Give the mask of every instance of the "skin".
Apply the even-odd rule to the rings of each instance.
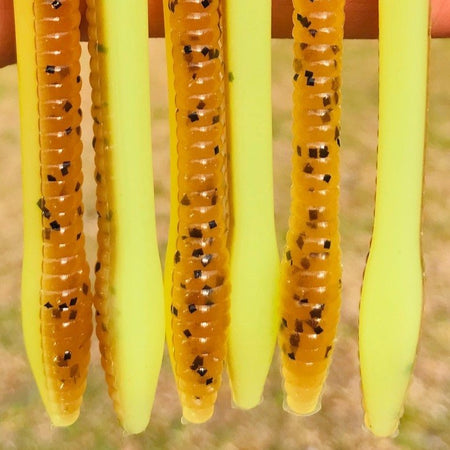
[[[346,14],[345,33],[346,38],[355,39],[376,38],[378,33],[378,0],[347,0],[345,10]],[[13,12],[13,0],[0,0],[0,67],[15,63],[15,46]],[[292,0],[272,0],[273,17],[272,26],[272,34],[274,38],[286,38],[290,37],[292,25]],[[446,0],[431,0],[431,25],[432,37],[439,38],[450,37],[450,2]],[[149,20],[151,37],[162,37],[164,33],[163,15],[162,8],[164,3],[160,0],[149,0]],[[82,33],[86,38],[85,31],[86,23],[82,23]],[[82,13],[86,7],[82,0]]]

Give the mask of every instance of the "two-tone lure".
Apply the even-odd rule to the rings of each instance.
[[[344,1],[316,0],[294,0],[293,5],[294,68],[293,151],[292,164],[291,213],[282,266],[279,343],[282,354],[282,369],[286,394],[286,409],[298,414],[312,414],[320,408],[320,397],[332,354],[341,301],[341,277],[340,244],[338,225],[340,123],[341,110],[340,98],[344,9]]]
[[[177,145],[176,164],[171,165],[177,174],[173,176],[176,192],[176,206],[172,208],[171,226],[166,283],[170,286],[166,311],[168,315],[168,343],[183,411],[183,418],[190,422],[204,422],[211,417],[221,380],[226,350],[227,332],[229,320],[229,257],[227,247],[228,216],[227,209],[227,177],[226,166],[223,37],[221,21],[221,2],[217,0],[171,0],[165,2],[169,61],[173,62],[170,88],[174,94],[172,98],[175,104],[176,134]]]
[[[94,125],[95,175],[97,187],[98,242],[94,304],[96,310],[97,334],[110,395],[121,424],[128,433],[139,433],[145,429],[149,420],[161,363],[164,341],[163,287],[156,235],[151,150],[147,0],[134,1],[132,9],[127,1],[106,2],[102,0],[87,0],[89,48],[91,59],[92,113]]]
[[[403,404],[414,364],[420,327],[423,296],[423,271],[421,253],[421,217],[424,153],[426,133],[427,78],[429,43],[429,11],[430,5],[428,0],[402,0],[394,2],[379,0],[379,134],[377,164],[377,179],[374,226],[361,294],[359,333],[359,351],[366,426],[377,436],[390,436],[396,432],[403,409]]]
[[[234,404],[243,409],[253,408],[261,402],[265,383],[274,352],[278,327],[277,314],[279,275],[279,254],[275,235],[272,157],[271,58],[271,0],[227,0],[225,4],[226,50],[227,90],[227,132],[230,174],[230,259],[231,301],[227,364]]]
[[[34,1],[16,0],[14,4],[20,91],[24,214],[24,253],[22,287],[22,311],[25,342],[32,369],[45,405],[53,424],[60,426],[69,425],[77,419],[86,381],[92,326],[89,272],[84,249],[81,157],[80,58],[79,29],[80,17],[78,0],[38,0]]]

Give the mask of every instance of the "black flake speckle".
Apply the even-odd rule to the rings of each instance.
[[[61,228],[59,223],[56,220],[51,222],[50,221],[50,225],[51,229],[58,231],[61,229],[59,228]]]
[[[72,105],[70,101],[66,101],[64,104],[63,108],[65,112],[69,112],[72,108]]]
[[[203,236],[202,230],[199,228],[191,228],[193,229],[189,229],[189,236],[193,238],[202,238]]]
[[[298,333],[302,333],[303,331],[303,324],[301,320],[297,319],[295,321],[295,331]]]
[[[64,161],[60,169],[62,175],[65,176],[68,174],[69,170],[68,170],[71,164],[71,162],[69,161]]]
[[[289,340],[292,347],[298,347],[300,342],[300,338],[299,334],[296,333],[291,335]]]
[[[313,168],[308,162],[304,167],[303,171],[306,173],[310,174],[312,173],[314,169]]]
[[[194,249],[192,253],[193,258],[194,257],[198,257],[203,255],[204,253],[202,248],[197,248],[199,249]]]
[[[192,336],[192,334],[189,329],[185,329],[183,332],[186,337],[188,338]]]
[[[319,213],[318,209],[312,208],[308,210],[309,215],[309,219],[312,220],[317,220],[318,218]]]
[[[202,366],[204,361],[202,356],[198,355],[197,355],[190,366],[191,370],[196,370],[200,367]]]
[[[325,95],[327,96],[324,96],[322,100],[324,108],[325,107],[327,106],[330,105],[331,101],[331,99],[329,95]]]
[[[201,260],[202,265],[205,267],[209,264],[212,259],[212,254],[206,254],[208,255],[204,255]]]
[[[184,194],[184,195],[181,200],[180,203],[185,206],[186,206],[190,205],[190,201],[187,195],[188,194]]]
[[[196,279],[201,278],[202,274],[202,271],[200,270],[194,270],[194,278]]]
[[[320,158],[325,158],[329,156],[329,153],[328,146],[324,145],[322,146],[321,146],[319,150],[319,154]]]
[[[189,118],[191,122],[194,122],[199,120],[199,117],[197,113],[195,112],[188,114],[188,118]]]
[[[308,28],[311,24],[311,20],[310,22],[306,16],[302,16],[301,14],[297,14],[297,20],[301,23],[303,27]]]

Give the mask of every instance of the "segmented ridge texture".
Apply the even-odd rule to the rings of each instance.
[[[340,120],[341,55],[343,35],[344,1],[318,0],[294,0],[293,27],[294,46],[293,143],[293,165],[291,195],[291,212],[285,252],[282,263],[281,319],[279,341],[282,352],[282,365],[287,406],[291,410],[300,414],[313,413],[320,405],[320,396],[330,361],[341,302],[341,282],[340,241],[338,227]]]
[[[51,405],[55,413],[62,416],[74,414],[79,409],[86,382],[92,327],[89,269],[85,258],[82,216],[83,210],[81,186],[83,179],[81,168],[81,130],[80,87],[79,2],[67,0],[56,1],[42,0],[34,2],[39,110],[41,177],[42,198],[35,200],[42,213],[43,255],[43,271],[41,285],[41,328],[43,359]]]
[[[228,273],[229,257],[226,245],[227,239],[227,199],[225,128],[224,72],[220,4],[218,0],[178,0],[168,2],[173,50],[175,84],[178,151],[178,232],[174,262],[171,312],[172,319],[175,371],[185,419],[196,422],[205,421],[212,415],[217,392],[220,385],[226,349],[226,341],[229,318],[229,280]]]
[[[109,114],[106,89],[106,84],[103,80],[105,76],[105,46],[101,39],[101,22],[98,17],[98,10],[96,6],[96,0],[88,0],[86,15],[88,23],[88,48],[90,55],[90,77],[92,104],[91,108],[94,136],[92,144],[95,152],[95,166],[97,222],[98,226],[97,239],[98,244],[97,259],[95,266],[95,279],[94,304],[96,311],[96,333],[98,338],[102,365],[104,370],[110,396],[113,401],[115,410],[119,417],[122,415],[116,386],[112,354],[113,338],[108,330],[111,317],[111,313],[108,302],[111,264],[111,204],[109,156],[111,149],[109,138],[108,114]]]

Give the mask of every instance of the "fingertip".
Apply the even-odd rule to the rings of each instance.
[[[446,0],[434,0],[431,4],[431,29],[432,37],[437,38],[445,38],[450,37],[450,3]]]
[[[16,61],[15,35],[13,5],[12,0],[0,0],[0,67],[15,63]]]

